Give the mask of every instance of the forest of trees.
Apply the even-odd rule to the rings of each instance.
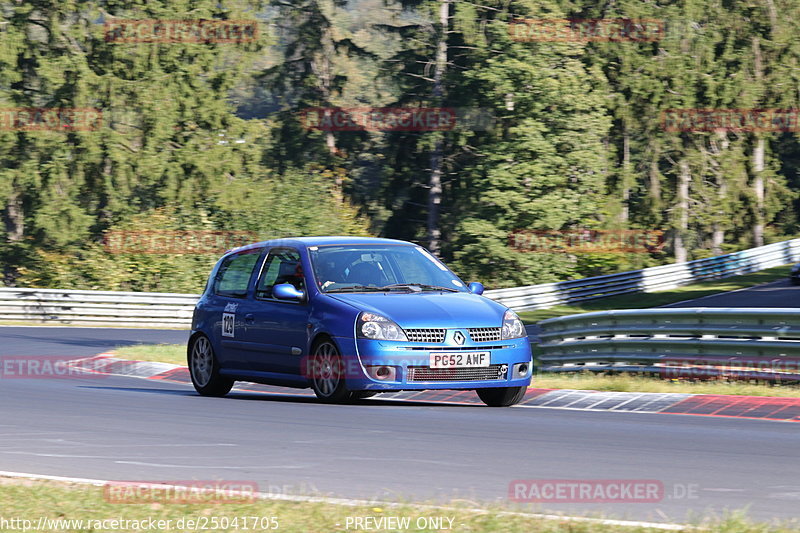
[[[10,0],[0,4],[0,114],[23,108],[96,109],[103,113],[98,128],[24,129],[0,117],[0,194],[5,236],[0,241],[1,284],[36,287],[199,292],[216,255],[111,253],[103,240],[109,231],[229,230],[255,232],[259,238],[331,234],[373,235],[420,242],[448,262],[459,275],[494,288],[555,281],[711,256],[800,235],[800,148],[797,123],[781,128],[666,128],[664,117],[672,110],[797,110],[800,104],[800,1],[787,0]],[[331,108],[475,108],[492,118],[488,126],[430,131],[329,131],[304,124],[304,109]],[[666,245],[649,253],[547,253],[522,251],[509,246],[509,234],[521,230],[570,230],[575,229],[664,231]],[[258,20],[257,36],[237,42],[119,42],[107,37],[109,20]],[[648,39],[521,39],[510,30],[512,20],[616,19],[653,21],[659,32]]]

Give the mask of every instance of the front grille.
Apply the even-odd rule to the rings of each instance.
[[[501,327],[485,327],[483,328],[468,328],[469,334],[473,341],[478,342],[498,341],[501,337]]]
[[[456,381],[497,381],[506,379],[508,371],[508,365],[492,365],[488,367],[454,368],[441,369],[437,368],[431,368],[427,366],[414,366],[408,367],[408,375],[407,382],[433,382]]]
[[[427,328],[423,329],[406,329],[405,332],[409,341],[415,342],[440,343],[444,341],[446,331],[445,329],[431,328]]]

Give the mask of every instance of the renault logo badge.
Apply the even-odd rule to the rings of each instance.
[[[453,336],[454,341],[458,344],[463,345],[465,341],[465,337],[464,334],[459,331],[456,331]]]

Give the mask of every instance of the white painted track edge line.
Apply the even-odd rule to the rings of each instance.
[[[431,509],[455,511],[464,511],[483,514],[492,512],[486,509],[472,508],[458,508],[438,505],[388,502],[377,500],[362,500],[356,499],[293,495],[279,495],[260,492],[255,493],[258,499],[288,501],[302,503],[325,503],[352,507],[382,505],[388,507],[412,506],[424,509]],[[501,511],[493,514],[501,516],[520,516],[548,520],[560,520],[632,527],[642,527],[665,530],[676,530],[695,529],[696,526],[684,524],[650,522],[609,519],[551,514]],[[25,479],[53,481],[97,486],[101,486],[115,481],[86,478],[47,475],[4,471],[0,471],[0,478]],[[163,487],[175,487],[174,485],[164,484]]]
[[[4,471],[0,471],[0,477],[15,478],[56,481],[71,483],[77,483],[101,486],[107,483],[107,480],[102,480],[87,478],[78,478],[38,474],[24,473]]]

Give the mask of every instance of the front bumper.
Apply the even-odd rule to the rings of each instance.
[[[456,346],[439,344],[372,340],[368,339],[336,338],[343,356],[347,386],[352,390],[391,391],[437,389],[466,389],[529,386],[532,373],[532,358],[529,339],[524,338],[477,343]],[[472,352],[490,352],[490,366],[448,369],[430,369],[430,354]],[[388,367],[395,369],[388,379],[378,379],[375,374],[379,367]],[[524,374],[520,373],[523,368],[527,369]]]

